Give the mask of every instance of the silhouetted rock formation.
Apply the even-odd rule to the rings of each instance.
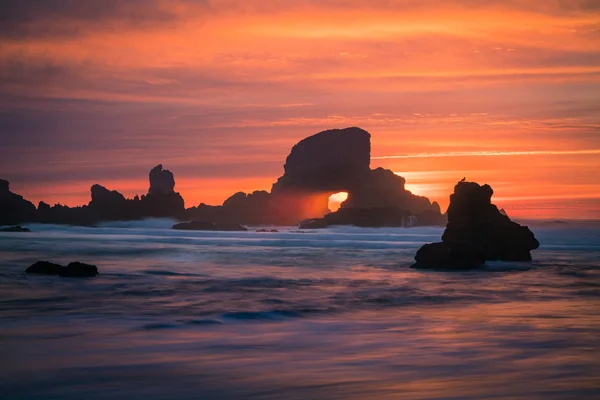
[[[446,219],[440,212],[436,213],[430,210],[417,214],[404,208],[398,207],[348,208],[350,207],[344,207],[335,212],[326,215],[322,218],[310,218],[301,222],[298,228],[303,229],[320,229],[338,225],[351,225],[363,228],[380,228],[403,227],[408,228],[413,226],[432,225],[443,225]]]
[[[0,228],[0,232],[31,232],[30,229],[19,226],[11,226],[13,227]]]
[[[133,199],[127,199],[119,192],[107,189],[100,185],[96,184],[91,187],[91,201],[85,206],[72,208],[58,204],[52,207],[43,202],[39,203],[35,219],[40,222],[89,226],[101,221],[134,220],[152,217],[166,217],[178,219],[183,219],[185,215],[184,201],[180,194],[173,191],[175,182],[171,171],[163,170],[161,164],[150,171],[150,193]]]
[[[203,221],[189,221],[191,222],[179,223],[174,225],[171,229],[180,230],[209,231],[248,231],[247,228],[238,224],[224,223],[215,223]]]
[[[341,211],[327,215],[327,221],[313,222],[311,226],[328,226],[335,224],[366,226],[407,226],[401,222],[409,216],[417,217],[417,224],[444,224],[445,219],[436,203],[431,203],[427,198],[414,195],[405,188],[405,180],[391,171],[380,168],[370,170],[370,134],[359,127],[324,131],[302,140],[292,148],[284,166],[284,175],[273,185],[271,193],[260,191],[251,194],[237,193],[225,201],[221,207],[202,205],[187,211],[188,219],[222,222],[234,222],[253,225],[295,225],[306,219],[314,220],[329,213],[328,204],[329,195],[339,192],[349,192],[348,199],[341,205],[341,209],[355,211]]]
[[[62,277],[93,277],[98,275],[98,270],[96,266],[79,262],[71,262],[65,267],[60,270],[58,275]]]
[[[478,266],[489,260],[520,261],[531,261],[531,251],[539,247],[539,243],[532,232],[528,228],[511,221],[508,217],[500,212],[491,202],[493,191],[489,185],[481,186],[474,182],[461,181],[454,187],[454,192],[450,197],[450,205],[448,211],[448,223],[442,238],[442,242],[425,245],[417,253],[415,267],[430,268],[470,268]]]
[[[132,215],[133,208],[128,200],[120,193],[116,191],[111,191],[100,185],[96,184],[91,187],[91,200],[88,206],[93,215],[95,220],[117,220],[126,219]]]
[[[417,252],[415,257],[416,263],[413,267],[418,268],[449,269],[455,269],[460,270],[477,268],[483,265],[486,261],[485,256],[482,251],[476,247],[469,244],[440,242],[423,245]]]
[[[58,275],[61,271],[65,267],[61,265],[46,261],[38,261],[26,269],[25,273],[35,274]]]
[[[90,226],[100,221],[121,220],[132,220],[153,217],[167,217],[183,220],[207,221],[214,223],[257,225],[295,225],[308,218],[321,218],[329,213],[328,204],[329,196],[338,192],[348,192],[348,199],[340,205],[342,210],[327,216],[323,224],[351,224],[361,226],[407,226],[404,221],[410,216],[413,222],[409,225],[438,224],[443,223],[444,218],[437,203],[431,203],[427,198],[414,195],[405,188],[405,179],[384,168],[370,169],[370,134],[362,129],[354,128],[336,129],[321,132],[302,140],[293,147],[285,162],[283,175],[273,184],[271,193],[264,191],[255,191],[249,194],[241,192],[235,193],[220,206],[211,206],[204,204],[186,210],[183,198],[175,190],[175,179],[171,172],[158,165],[149,172],[149,194],[127,200],[122,194],[99,185],[91,186],[91,202],[85,206],[71,208],[58,204],[52,207],[40,201],[37,211],[34,206],[8,191],[8,182],[0,180],[0,200],[9,192],[11,201],[21,208],[20,213],[8,212],[6,207],[0,208],[0,224],[13,224],[32,221]]]
[[[420,218],[414,215],[411,211],[398,207],[351,208],[341,208],[337,211],[326,215],[322,218],[315,218],[302,221],[299,226],[299,229],[319,229],[339,225],[351,225],[359,227],[369,227],[373,228],[388,227],[409,227],[418,225]],[[445,219],[440,213],[438,220],[434,224],[441,225]],[[427,213],[426,217],[430,217]]]
[[[339,192],[350,186],[356,177],[369,170],[370,160],[370,133],[355,127],[351,128],[327,130],[306,138],[294,146],[287,158],[284,167],[284,174],[273,186],[273,193],[290,191],[311,192]]]
[[[380,168],[366,172],[351,184],[348,188],[349,195],[347,200],[341,204],[341,208],[369,208],[392,207],[400,207],[415,214],[431,211],[441,214],[438,203],[432,203],[425,197],[413,195],[411,192],[405,189],[405,178],[397,175],[392,171]]]
[[[26,200],[21,196],[11,192],[9,186],[9,182],[0,178],[0,225],[15,225],[21,223],[34,221],[36,216],[36,208],[32,203]]]
[[[61,265],[46,261],[38,261],[26,269],[26,273],[34,274],[55,275],[63,277],[93,277],[99,274],[96,266],[79,262],[71,262],[66,267]]]
[[[159,164],[150,171],[149,176],[150,186],[148,194],[168,194],[174,192],[175,183],[174,176],[172,172],[168,170],[163,170],[163,166]]]

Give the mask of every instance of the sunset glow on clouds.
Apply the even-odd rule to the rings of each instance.
[[[497,204],[518,217],[600,218],[600,1],[400,0],[396,1],[278,0],[193,0],[159,1],[12,0],[0,2],[0,176],[10,181],[13,190],[31,200],[83,204],[89,200],[89,186],[97,182],[130,196],[147,191],[147,172],[159,162],[175,173],[177,187],[190,207],[201,202],[216,204],[238,190],[268,189],[280,174],[288,151],[298,140],[325,129],[359,126],[372,134],[372,167],[384,166],[407,178],[407,188],[446,205],[454,184],[463,177],[493,186]]]

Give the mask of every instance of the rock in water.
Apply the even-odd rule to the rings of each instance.
[[[424,244],[417,252],[415,257],[416,263],[413,267],[423,268],[456,269],[470,269],[482,266],[485,262],[485,258],[483,254],[471,246],[460,244],[450,244],[443,242]]]
[[[71,262],[65,267],[60,270],[59,276],[64,277],[93,277],[98,275],[98,270],[96,266],[79,262]]]
[[[65,267],[61,265],[46,261],[38,261],[26,269],[26,273],[34,274],[57,275],[62,271]]]
[[[472,268],[489,260],[518,261],[531,261],[531,250],[539,248],[539,242],[528,228],[511,221],[508,216],[500,212],[496,206],[491,203],[492,189],[488,184],[481,186],[474,182],[461,181],[454,187],[454,192],[450,197],[450,205],[448,209],[448,223],[441,242],[423,246],[417,253],[415,268],[451,268],[455,269]]]

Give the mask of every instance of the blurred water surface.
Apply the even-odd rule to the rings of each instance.
[[[467,272],[416,271],[409,268],[415,252],[423,243],[440,240],[441,228],[381,229],[337,228],[312,232],[279,227],[281,233],[233,232],[190,232],[170,230],[170,220],[107,224],[97,228],[31,225],[32,233],[0,233],[0,399],[106,399],[131,398],[160,399],[388,399],[465,399],[469,398],[546,399],[600,398],[600,228],[593,223],[541,224],[532,227],[542,244],[531,263],[490,263],[485,269]],[[65,263],[76,260],[97,264],[102,274],[91,280],[26,275],[22,272],[30,263],[42,259]]]

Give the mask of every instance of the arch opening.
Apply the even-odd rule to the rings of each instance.
[[[348,198],[348,193],[346,192],[339,192],[333,194],[329,196],[328,203],[328,207],[331,212],[334,212],[338,210],[343,202]]]

